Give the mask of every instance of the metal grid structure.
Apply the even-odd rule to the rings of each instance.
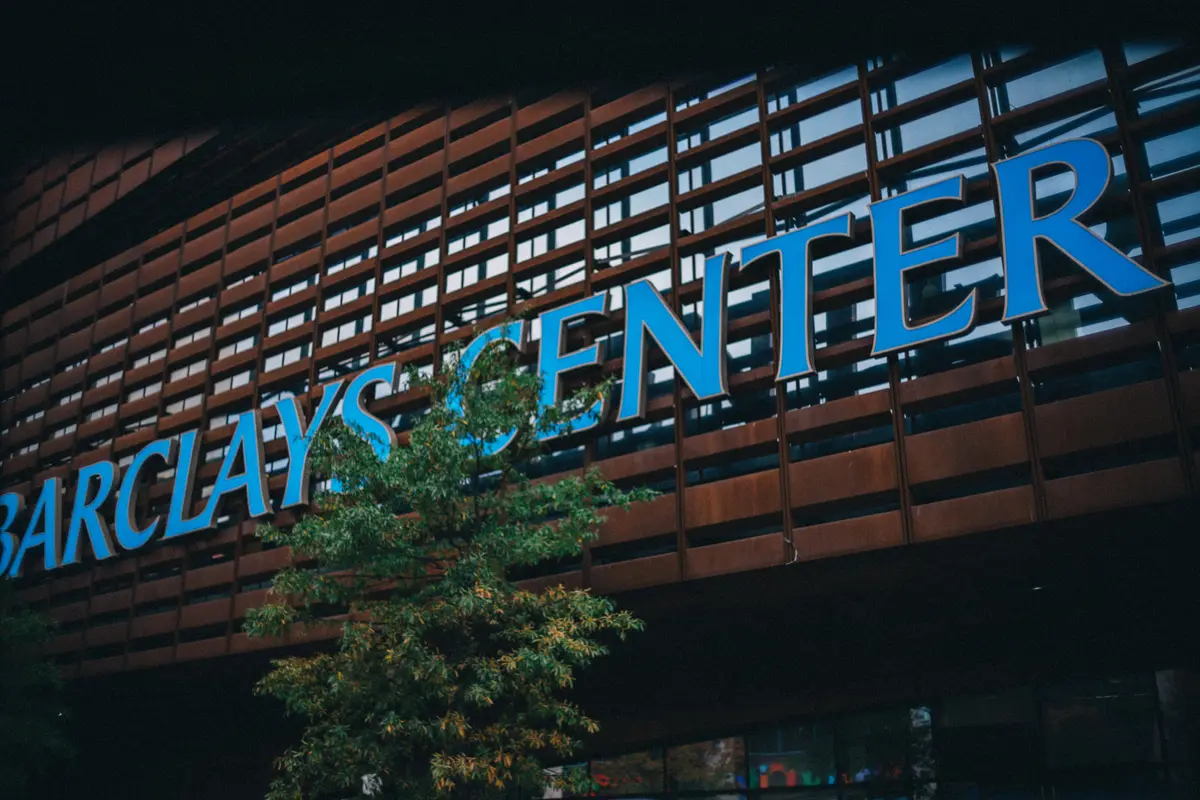
[[[988,263],[986,280],[999,273],[993,186],[986,164],[1047,139],[1092,135],[1119,158],[1123,172],[1092,222],[1175,286],[1141,303],[1099,305],[1088,299],[1095,286],[1078,270],[1047,273],[1048,318],[1016,327],[1000,326],[999,291],[981,296],[978,338],[870,360],[871,273],[817,268],[818,376],[775,388],[771,331],[778,330],[776,280],[750,270],[730,282],[731,403],[697,404],[658,353],[645,423],[564,444],[540,469],[548,476],[596,463],[615,481],[656,485],[664,495],[631,515],[615,514],[581,562],[529,577],[617,592],[991,530],[1194,495],[1200,463],[1200,227],[1200,94],[1188,83],[1200,59],[1192,49],[1115,48],[1080,54],[976,54],[941,65],[901,59],[866,62],[834,76],[808,77],[774,69],[733,81],[653,86],[619,97],[580,93],[410,109],[77,275],[62,286],[6,312],[0,322],[0,484],[22,492],[99,459],[125,460],[151,440],[201,428],[205,458],[197,484],[210,486],[232,432],[227,416],[262,405],[266,431],[278,421],[269,401],[289,391],[314,403],[324,382],[382,359],[436,368],[444,350],[505,313],[544,308],[650,276],[694,330],[701,287],[695,265],[706,254],[778,233],[844,207],[860,212],[852,246],[817,254],[836,261],[871,241],[865,203],[970,163],[967,204],[985,213],[968,238],[963,261],[916,277],[940,289],[945,271]],[[133,669],[278,645],[246,638],[239,625],[291,554],[263,547],[235,509],[216,533],[46,575],[30,564],[22,592],[64,625],[51,651],[70,676]],[[402,432],[426,398],[403,390],[373,399],[370,410]],[[605,373],[620,374],[620,308],[607,322],[573,334],[606,343]],[[281,492],[286,443],[268,435],[272,492]],[[142,511],[164,508],[170,483],[159,479],[142,492]],[[827,171],[845,153],[862,168]],[[661,203],[642,211],[634,197],[663,197]],[[858,122],[826,131],[844,113]]]

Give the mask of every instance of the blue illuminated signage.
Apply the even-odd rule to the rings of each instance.
[[[158,535],[167,540],[214,528],[225,499],[244,496],[251,519],[274,513],[267,489],[260,410],[240,415],[212,491],[201,513],[191,518],[198,454],[196,431],[150,443],[137,452],[122,478],[114,463],[105,461],[80,469],[71,503],[64,507],[63,480],[54,477],[43,484],[20,531],[16,527],[26,508],[26,497],[11,492],[0,496],[0,575],[18,576],[26,559],[39,557],[47,570],[78,563],[84,541],[97,560],[143,547]],[[1041,239],[1119,296],[1133,296],[1169,285],[1087,228],[1079,219],[1103,196],[1111,178],[1111,162],[1105,147],[1091,139],[1074,139],[1039,148],[991,165],[999,197],[999,229],[1005,285],[1003,322],[1011,323],[1046,313],[1037,244]],[[701,331],[694,337],[651,283],[642,279],[625,286],[624,353],[621,396],[615,419],[626,422],[645,415],[647,358],[652,339],[697,399],[709,400],[729,394],[726,371],[726,307],[731,255],[721,252],[704,263]],[[876,310],[873,355],[891,353],[968,334],[976,323],[977,291],[972,288],[955,308],[937,318],[916,322],[907,315],[906,272],[963,254],[960,233],[916,247],[906,247],[906,216],[925,204],[964,203],[967,185],[961,175],[875,202],[869,208],[873,244]],[[855,217],[846,213],[741,249],[740,269],[757,270],[776,263],[780,271],[778,382],[814,374],[811,243],[821,238],[851,238]],[[308,455],[312,439],[341,400],[343,419],[366,434],[382,459],[396,446],[396,433],[364,407],[366,388],[379,384],[395,387],[399,370],[394,363],[372,366],[349,381],[328,383],[310,422],[295,397],[276,403],[288,449],[289,463],[280,510],[305,506],[309,501]],[[565,328],[568,321],[608,315],[608,294],[597,294],[542,313],[538,367],[544,383],[540,404],[547,408],[559,400],[562,375],[601,362],[598,345],[566,351]],[[135,500],[140,476],[157,461],[176,470],[166,518],[137,519]],[[1039,211],[1034,189],[1035,173],[1052,166],[1065,167],[1074,174],[1075,190],[1060,208]],[[529,324],[518,321],[497,326],[478,335],[460,355],[467,368],[490,345],[526,348]],[[576,419],[575,431],[597,427],[607,414],[601,399]],[[514,439],[515,431],[485,444],[487,452],[499,452]],[[98,511],[116,493],[113,529]],[[562,435],[562,428],[543,433],[543,440]],[[461,397],[449,397],[450,408],[461,407]]]

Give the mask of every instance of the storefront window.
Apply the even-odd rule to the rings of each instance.
[[[1043,699],[1046,757],[1049,769],[1057,769],[1156,761],[1160,758],[1156,717],[1156,693],[1152,677],[1133,679],[1112,679],[1056,688],[1045,691]]]
[[[591,768],[591,776],[595,793],[599,795],[626,796],[640,796],[646,794],[661,792],[663,788],[663,755],[661,750],[650,750],[610,758],[593,760]]]
[[[669,790],[673,792],[746,788],[746,759],[742,737],[733,737],[668,748],[667,754],[667,777]]]
[[[852,783],[904,780],[908,773],[908,762],[910,718],[907,709],[856,715],[839,721],[837,731],[838,746],[839,782]]]
[[[810,723],[783,727],[748,737],[748,744],[751,788],[803,787],[831,785],[836,782],[833,729],[829,723]]]

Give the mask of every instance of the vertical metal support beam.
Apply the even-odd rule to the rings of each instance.
[[[796,560],[794,537],[790,481],[790,449],[787,433],[787,405],[786,382],[772,382],[775,404],[775,414],[782,521],[784,563]],[[766,74],[760,70],[756,76],[756,88],[759,136],[761,148],[761,167],[764,197],[764,231],[767,238],[776,236],[776,223],[774,214],[773,179],[770,167],[771,154],[766,93]],[[780,281],[778,269],[768,272],[773,375],[779,374],[779,358],[781,351],[780,335],[782,330]]]
[[[682,277],[679,250],[680,227],[677,207],[678,195],[678,173],[676,161],[676,132],[675,127],[676,105],[676,86],[670,83],[666,88],[667,140],[669,211],[669,236],[668,256],[671,273],[671,285],[670,306],[677,315],[681,309],[680,289]],[[673,407],[676,492],[675,505],[678,568],[681,581],[687,578],[687,553],[685,500],[686,486],[686,471],[683,458],[683,442],[686,419],[683,404],[682,382],[677,374],[673,378]]]
[[[263,372],[266,357],[265,346],[268,326],[267,311],[272,298],[271,279],[271,271],[274,265],[274,246],[278,223],[282,192],[282,175],[276,175],[273,194],[271,219],[267,236],[268,248],[263,276],[264,281],[260,307],[258,334],[258,347],[256,363],[259,377]],[[230,604],[230,623],[227,633],[227,651],[232,647],[232,636],[236,633],[233,613],[240,588],[242,557],[245,553],[245,543],[250,536],[249,532],[239,529],[234,551],[233,588]],[[310,383],[305,393],[296,397],[303,402],[305,398],[313,396],[314,387]]]
[[[442,156],[441,199],[441,219],[439,227],[439,258],[437,268],[437,304],[435,314],[435,326],[433,342],[432,364],[435,372],[440,371],[441,366],[444,317],[443,303],[442,299],[446,291],[445,276],[445,264],[447,257],[447,230],[449,223],[448,187],[449,175],[449,157],[452,107],[447,103],[444,107],[444,126]]]
[[[376,253],[374,273],[375,288],[372,294],[371,310],[372,322],[369,340],[369,359],[373,362],[378,359],[378,332],[383,281],[382,255],[386,239],[385,229],[385,217],[387,206],[388,182],[388,154],[394,118],[388,118],[384,123],[384,130],[379,184],[380,196],[378,211],[378,230],[376,238]]]
[[[909,487],[905,446],[905,422],[903,409],[900,399],[900,373],[897,353],[886,355],[888,369],[889,399],[893,428],[897,483],[899,495],[903,543],[907,544],[912,541],[911,534],[912,527],[911,494]],[[882,200],[882,189],[878,173],[870,96],[869,75],[864,61],[858,64],[860,100],[863,120],[863,135],[866,151],[867,173],[871,202]]]
[[[310,390],[318,384],[318,353],[321,335],[320,329],[322,296],[322,279],[324,275],[327,244],[328,240],[329,210],[331,199],[332,176],[334,157],[334,151],[331,146],[327,152],[324,195],[317,271],[316,292],[314,297],[313,316],[312,352],[309,363],[309,380]]]
[[[1126,58],[1121,47],[1108,45],[1102,49],[1106,73],[1119,133],[1136,225],[1142,250],[1142,263],[1149,270],[1160,277],[1169,279],[1169,274],[1156,263],[1156,251],[1164,245],[1156,211],[1145,196],[1143,185],[1151,180],[1142,159],[1141,146],[1130,125],[1138,116],[1136,104],[1128,87]],[[1198,487],[1194,456],[1184,403],[1184,394],[1179,381],[1179,366],[1166,318],[1168,311],[1175,310],[1174,296],[1160,291],[1154,298],[1154,323],[1182,469],[1186,485],[1195,493]]]
[[[1009,326],[1013,342],[1013,359],[1021,401],[1022,422],[1030,464],[1032,489],[1034,500],[1035,520],[1045,520],[1048,515],[1045,490],[1045,482],[1036,432],[1036,414],[1035,399],[1027,365],[1026,352],[1026,340],[1023,322]],[[1001,160],[1004,156],[991,123],[991,116],[982,58],[978,52],[971,55],[973,75],[985,146],[986,160],[991,163]],[[998,192],[993,179],[990,175],[989,194],[992,200],[998,242],[1000,234],[999,223],[1000,217]]]
[[[584,138],[583,142],[584,158],[583,178],[584,182],[584,224],[585,228],[584,275],[584,297],[590,296],[593,291],[594,251],[592,240],[594,233],[594,224],[593,201],[594,165],[592,117],[592,99],[594,92],[590,87],[584,95]],[[581,583],[584,588],[591,588],[592,543],[585,543],[582,554],[581,573]],[[595,460],[596,448],[596,437],[590,436],[585,439],[584,452],[584,470],[591,468]],[[585,346],[594,343],[594,337],[589,330],[584,332]],[[600,353],[600,361],[604,362],[604,354]]]

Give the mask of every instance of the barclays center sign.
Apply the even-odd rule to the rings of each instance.
[[[97,560],[142,548],[155,538],[174,539],[213,528],[228,497],[244,496],[250,518],[273,514],[265,470],[260,410],[241,414],[209,498],[200,514],[191,517],[199,452],[196,430],[150,443],[137,452],[122,477],[113,461],[102,461],[79,469],[70,503],[64,504],[64,481],[57,477],[44,482],[20,531],[27,498],[17,493],[0,494],[0,574],[18,576],[26,559],[39,554],[47,571],[80,562],[83,539]],[[1005,283],[1003,321],[1010,323],[1046,313],[1038,255],[1039,240],[1053,247],[1117,295],[1135,295],[1168,286],[1078,221],[1103,195],[1111,179],[1111,161],[1103,145],[1086,138],[1049,145],[991,165],[999,196],[999,228]],[[639,419],[645,411],[648,344],[652,338],[700,401],[728,395],[726,372],[726,297],[731,255],[723,253],[707,259],[703,274],[702,327],[698,344],[651,283],[642,279],[625,286],[623,386],[616,414],[617,422]],[[912,249],[905,246],[905,215],[926,204],[965,202],[965,180],[961,175],[873,203],[868,209],[872,228],[876,322],[872,355],[891,353],[968,334],[976,322],[976,292],[973,288],[954,309],[935,319],[916,322],[906,316],[906,273],[916,268],[962,256],[960,233]],[[741,249],[740,271],[778,262],[780,274],[778,382],[814,373],[811,243],[819,239],[853,236],[854,215],[846,213]],[[305,506],[309,499],[308,455],[312,440],[341,397],[343,419],[372,438],[381,457],[397,444],[394,431],[364,408],[365,390],[377,384],[395,385],[400,369],[395,363],[372,366],[352,379],[328,384],[310,421],[296,397],[276,403],[290,456],[280,510]],[[543,381],[542,406],[552,406],[559,397],[561,375],[600,362],[598,345],[564,352],[564,328],[568,321],[608,314],[608,294],[603,292],[542,313],[540,319],[542,333],[537,362]],[[135,499],[142,474],[156,461],[176,468],[169,509],[166,516],[137,520]],[[1049,213],[1039,213],[1035,199],[1035,174],[1053,167],[1073,172],[1074,189],[1064,204]],[[481,333],[461,354],[467,369],[485,348],[498,343],[523,349],[527,340],[527,322],[517,320]],[[575,431],[599,426],[606,412],[599,400],[578,419]],[[100,511],[116,494],[112,525]],[[499,452],[511,439],[489,442],[490,452]],[[562,434],[562,429],[545,432],[546,440]]]

